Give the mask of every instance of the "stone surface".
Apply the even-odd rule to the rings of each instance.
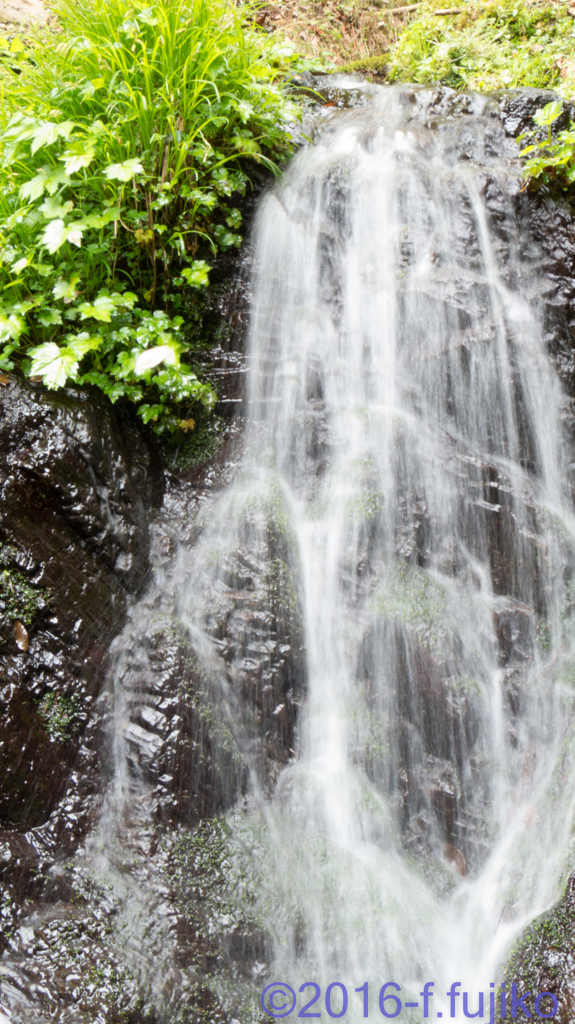
[[[3,720],[0,747],[0,823],[9,830],[56,829],[52,842],[64,845],[86,822],[87,808],[71,807],[82,802],[79,790],[99,786],[92,772],[98,760],[97,749],[82,749],[94,724],[90,710],[105,677],[107,649],[125,620],[128,603],[146,583],[149,574],[150,512],[161,498],[162,474],[154,451],[143,440],[131,417],[98,396],[67,392],[56,395],[12,377],[0,389],[0,711]],[[68,789],[68,827],[48,820]],[[20,649],[14,635],[19,622],[27,632],[27,650]]]
[[[218,453],[203,465],[169,466],[163,508],[150,533],[150,515],[162,499],[162,474],[156,455],[128,416],[92,396],[54,395],[12,379],[0,392],[1,572],[7,572],[0,636],[0,709],[3,726],[0,751],[0,869],[4,954],[1,970],[17,1024],[155,1023],[166,1018],[148,999],[151,982],[135,951],[128,968],[110,936],[135,925],[122,915],[134,893],[145,893],[132,946],[141,932],[165,974],[159,983],[166,1006],[187,1006],[217,1022],[240,1011],[217,1000],[210,980],[216,975],[248,980],[265,967],[265,939],[253,924],[236,918],[224,899],[230,876],[225,841],[210,820],[244,795],[249,770],[269,792],[281,768],[298,755],[298,710],[306,688],[302,632],[289,545],[268,509],[246,520],[235,547],[222,553],[220,575],[206,599],[206,626],[218,653],[216,680],[200,667],[179,602],[179,580],[171,578],[179,545],[192,549],[220,494],[238,470],[242,427],[228,421]],[[397,680],[399,760],[396,778],[388,779],[373,736],[370,776],[394,792],[405,821],[405,845],[424,864],[441,838],[446,879],[472,871],[483,855],[480,816],[471,799],[474,766],[464,786],[458,766],[464,742],[471,742],[475,725],[472,694],[447,688],[449,668],[414,635],[406,643],[404,677]],[[561,198],[523,191],[517,175],[508,185],[525,228],[524,257],[540,269],[548,345],[570,396],[575,396],[575,217]],[[516,590],[512,568],[515,526],[509,517],[505,475],[454,450],[448,455],[476,487],[477,497],[467,513],[490,528],[492,583],[500,602],[493,612],[507,697],[512,709],[520,708],[523,665],[529,663],[536,605]],[[114,892],[88,885],[80,864],[65,861],[94,824],[111,759],[103,741],[114,707],[112,689],[102,687],[109,665],[122,684],[121,731],[130,783],[137,794],[121,823],[123,843]],[[479,160],[502,141],[508,156],[516,151],[515,138],[550,95],[527,89],[482,99],[482,133],[477,132],[477,99],[440,89],[413,96],[414,117],[424,116],[441,131],[443,118],[460,118],[453,154]],[[219,412],[225,418],[242,407],[246,363],[241,349],[248,295],[244,280],[237,290],[220,289],[209,310],[217,346],[210,371],[221,395]],[[426,506],[415,500],[398,526],[397,553],[409,566],[426,566],[429,556]],[[508,249],[501,184],[487,170],[481,182],[502,260]],[[367,636],[358,670],[367,688],[375,676],[374,651],[397,639],[393,622],[383,619]],[[562,955],[561,1020],[567,1020],[575,985],[572,958]],[[313,454],[320,472],[326,457],[321,400],[312,409],[317,428]],[[243,711],[241,736],[228,736],[221,693]],[[540,983],[547,985],[557,949],[541,944]],[[124,621],[132,598],[145,591],[126,633],[107,654]],[[363,586],[370,588],[370,538],[366,531]],[[27,651],[18,646],[13,623],[22,621],[28,636]],[[422,754],[410,759],[409,750],[416,731],[422,738]],[[565,398],[565,426],[575,423],[572,401]],[[463,210],[459,245],[469,238]]]

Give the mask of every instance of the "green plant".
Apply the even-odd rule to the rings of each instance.
[[[530,182],[550,184],[565,190],[572,186],[575,181],[575,126],[571,123],[569,128],[558,133],[554,138],[552,134],[552,126],[563,113],[563,104],[557,100],[549,103],[532,117],[539,129],[548,129],[545,138],[537,139],[534,132],[525,133],[520,139],[528,138],[531,142],[521,151],[521,155],[534,154],[525,163],[523,171],[525,179]]]
[[[217,397],[186,363],[190,349],[178,312],[181,288],[203,289],[209,282],[209,258],[240,243],[241,213],[235,202],[249,184],[247,165],[253,159],[275,172],[277,160],[290,152],[290,141],[283,125],[290,110],[278,85],[267,38],[245,20],[251,9],[223,0],[95,0],[57,0],[58,32],[37,37],[30,49],[11,45],[0,62],[0,288],[0,368],[11,370],[16,365],[54,389],[71,380],[98,386],[114,401],[123,395],[137,404],[139,414],[159,431],[193,427],[190,410],[195,402],[211,410]]]
[[[45,724],[46,730],[50,736],[60,742],[64,742],[70,738],[79,726],[80,702],[76,696],[66,697],[56,693],[50,692],[39,701],[38,710]]]
[[[455,88],[483,91],[522,86],[553,88],[567,96],[575,91],[575,28],[566,3],[553,5],[535,0],[505,0],[501,3],[478,3],[474,0],[465,0],[447,16],[434,14],[437,8],[445,10],[443,0],[429,0],[422,4],[416,19],[406,28],[390,52],[388,60],[388,75],[391,80],[441,84]]]
[[[22,574],[13,568],[16,553],[15,549],[0,544],[0,612],[7,616],[11,620],[17,620],[26,625],[30,625],[39,611],[46,608],[50,600],[50,595],[47,590],[32,586]]]

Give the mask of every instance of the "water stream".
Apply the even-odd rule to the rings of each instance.
[[[436,111],[426,90],[365,87],[364,104],[324,114],[314,128],[315,140],[295,157],[283,181],[263,198],[255,226],[245,453],[235,481],[211,506],[194,547],[183,543],[162,584],[175,596],[177,621],[192,645],[200,672],[211,681],[242,767],[241,797],[228,814],[233,840],[243,852],[247,909],[267,933],[265,962],[237,987],[253,994],[254,1019],[260,1019],[259,991],[272,981],[320,985],[323,1018],[327,985],[340,981],[350,995],[346,1021],[364,1019],[363,984],[369,982],[369,1016],[383,1019],[376,1000],[385,981],[400,985],[404,1020],[423,1021],[422,984],[435,982],[428,1014],[464,1021],[462,995],[452,1005],[446,993],[456,981],[469,993],[468,1013],[478,1010],[478,992],[488,995],[515,936],[556,899],[570,862],[575,793],[573,738],[574,635],[571,627],[575,525],[567,480],[571,456],[561,423],[562,391],[543,341],[540,279],[536,257],[520,220],[518,152],[483,97],[472,98],[459,118]],[[289,709],[262,671],[249,715],[242,681],[248,651],[230,647],[213,624],[219,613],[252,592],[267,557],[289,612],[292,650],[299,640],[305,683],[299,695],[286,675],[285,690],[297,711],[283,765],[271,773],[264,754],[272,732],[257,730],[268,684],[273,706],[265,713],[280,731]],[[116,810],[131,794],[119,672]],[[277,610],[260,603],[250,619],[265,624]],[[241,549],[245,575],[229,567]],[[331,995],[334,1013],[341,1008],[342,988]],[[149,630],[150,605],[138,627]],[[262,630],[258,643],[278,647]]]

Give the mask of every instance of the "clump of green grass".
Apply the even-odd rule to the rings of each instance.
[[[567,98],[575,93],[575,22],[566,3],[551,4],[524,0],[504,0],[499,4],[464,0],[454,8],[462,13],[438,17],[433,11],[449,7],[439,0],[423,3],[417,17],[404,31],[388,56],[388,79],[426,83],[439,83],[457,89],[491,91],[501,88],[523,87],[552,88]]]
[[[256,161],[273,171],[291,147],[284,125],[288,111],[282,91],[274,82],[273,52],[266,36],[255,28],[250,8],[224,0],[57,0],[58,31],[38,36],[30,49],[12,45],[4,49],[0,70],[0,370],[18,366],[53,389],[72,381],[99,386],[114,401],[123,395],[137,404],[139,414],[159,431],[190,427],[194,403],[212,410],[216,397],[211,387],[199,379],[185,360],[190,348],[179,312],[181,287],[200,289],[208,286],[210,257],[240,244],[242,215],[236,202],[249,185],[248,163]]]

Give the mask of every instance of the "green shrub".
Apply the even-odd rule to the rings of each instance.
[[[527,139],[530,143],[521,151],[521,155],[533,154],[524,164],[524,176],[528,182],[538,185],[542,183],[549,184],[564,190],[570,189],[575,181],[575,125],[571,123],[569,129],[561,131],[553,138],[552,126],[563,113],[563,104],[559,101],[552,101],[534,115],[533,120],[539,129],[547,128],[546,138],[537,138],[535,131],[525,133],[520,139]]]
[[[273,170],[291,146],[284,125],[288,109],[275,77],[268,38],[244,21],[251,9],[223,0],[105,0],[57,0],[57,31],[40,35],[28,50],[17,40],[3,50],[0,65],[0,283],[0,369],[13,369],[15,364],[53,389],[73,380],[98,386],[114,401],[123,395],[137,404],[139,414],[159,431],[193,423],[188,417],[194,402],[210,410],[217,396],[181,359],[189,349],[178,310],[180,287],[203,288],[208,284],[209,256],[240,244],[241,214],[234,202],[250,182],[245,169],[253,159]]]
[[[450,7],[441,0],[422,3],[421,12],[402,34],[390,53],[388,74],[390,79],[426,84],[438,82],[451,88],[484,91],[513,87],[554,88],[566,96],[575,93],[575,24],[566,3],[554,4],[516,0],[505,0],[501,3],[478,3],[474,0],[467,0],[457,5],[458,15],[436,16],[433,9]]]

